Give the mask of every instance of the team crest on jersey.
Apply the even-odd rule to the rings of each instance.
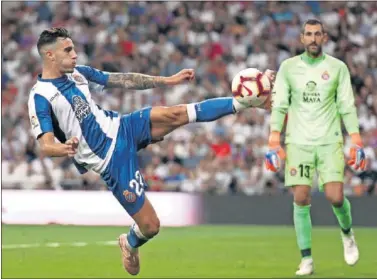
[[[296,176],[297,172],[297,171],[295,168],[291,168],[290,171],[290,175],[292,176]]]
[[[36,116],[33,115],[31,118],[31,125],[33,129],[39,126]]]
[[[136,200],[136,194],[127,190],[125,190],[124,192],[123,190],[123,194],[127,202],[132,203],[134,203]]]
[[[80,75],[76,74],[72,74],[73,79],[77,82],[80,83],[84,83],[84,80]]]
[[[322,79],[326,80],[330,79],[328,78],[330,77],[328,72],[326,70],[322,75]]]
[[[91,113],[90,105],[79,96],[74,96],[72,99],[73,105],[73,109],[75,113],[76,117],[81,124],[85,118]]]

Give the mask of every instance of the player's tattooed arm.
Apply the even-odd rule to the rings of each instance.
[[[190,81],[194,79],[195,73],[193,69],[184,69],[179,72],[173,75],[168,77],[158,76],[153,76],[137,73],[110,73],[107,83],[107,87],[122,87],[128,89],[141,90],[158,87],[162,87],[181,84],[186,81]]]
[[[165,77],[156,76],[152,76],[136,73],[110,73],[107,84],[108,87],[121,87],[127,89],[141,90],[153,88],[158,87],[163,87],[167,85],[165,81]]]

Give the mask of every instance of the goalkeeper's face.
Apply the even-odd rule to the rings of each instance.
[[[75,66],[76,68],[77,57],[77,53],[75,52],[73,43],[71,39],[69,38],[59,38],[56,43],[54,50],[52,52],[51,58],[53,63],[55,67],[57,67],[61,74],[62,73],[73,73]]]
[[[325,41],[326,41],[327,37],[325,33],[324,33],[321,25],[319,24],[314,25],[306,24],[304,31],[301,35],[301,41],[304,45],[307,52],[309,54],[314,57],[315,57],[319,56],[322,52],[322,46]]]

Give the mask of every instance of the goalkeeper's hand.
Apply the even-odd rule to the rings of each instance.
[[[282,160],[284,160],[286,156],[285,153],[284,149],[281,147],[280,142],[280,132],[274,131],[270,134],[269,138],[269,142],[268,144],[269,150],[265,155],[265,166],[267,170],[272,170],[270,171],[276,172],[280,170],[282,164]]]
[[[363,144],[361,139],[360,134],[356,133],[350,135],[351,137],[352,145],[350,149],[350,158],[348,162],[348,165],[355,170],[360,170],[364,171],[366,166],[366,156],[363,148]]]

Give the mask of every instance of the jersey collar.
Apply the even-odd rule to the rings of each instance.
[[[301,59],[305,62],[310,65],[314,65],[318,64],[325,59],[325,55],[323,52],[321,56],[314,58],[310,57],[307,53],[308,52],[304,52],[301,56]]]
[[[66,81],[68,79],[67,75],[64,74],[63,76],[57,78],[51,79],[43,79],[41,76],[41,74],[38,74],[38,81],[44,82],[48,82],[57,83]]]

